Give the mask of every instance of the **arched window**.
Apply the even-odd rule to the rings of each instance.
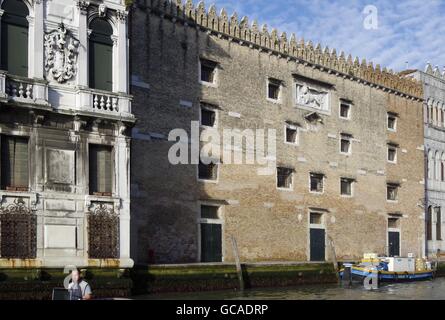
[[[441,209],[439,206],[437,209],[436,207],[436,212],[437,216],[436,217],[436,240],[440,241],[442,240],[441,229],[442,218],[441,217]]]
[[[23,1],[19,0],[5,0],[0,8],[5,11],[1,18],[1,63],[2,69],[7,71],[11,74],[26,77],[28,76],[28,21],[26,17],[29,15],[29,10]]]
[[[430,149],[428,153],[428,164],[427,168],[428,172],[428,179],[433,179],[434,177],[434,158],[433,153]]]
[[[96,18],[90,22],[90,28],[92,31],[89,41],[89,84],[90,88],[100,89],[101,90],[112,91],[112,75],[113,53],[113,42],[111,36],[114,33],[111,26],[105,19]]]
[[[432,213],[433,209],[431,205],[430,207],[429,205],[426,219],[427,227],[427,240],[432,240]]]
[[[441,181],[444,182],[445,180],[445,165],[443,159],[441,162]]]

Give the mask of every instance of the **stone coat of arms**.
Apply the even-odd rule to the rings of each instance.
[[[56,31],[55,29],[49,33],[45,34],[44,40],[45,52],[45,69],[48,76],[59,83],[63,83],[73,78],[76,73],[76,68],[77,50],[79,43],[79,41],[73,37],[65,27],[63,23],[61,23]]]

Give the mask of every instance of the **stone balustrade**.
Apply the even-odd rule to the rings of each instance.
[[[0,70],[0,101],[5,103],[8,102],[13,102],[26,107],[55,107],[61,111],[71,110],[96,115],[100,117],[111,118],[126,118],[133,121],[134,117],[131,113],[131,96],[124,93],[116,93],[94,89],[84,88],[80,89],[76,87],[48,86],[47,81],[10,75],[6,72]]]
[[[7,101],[9,101],[31,105],[48,106],[48,88],[47,83],[43,80],[38,80],[10,75],[4,72],[0,73],[0,99]]]
[[[90,89],[81,89],[78,93],[77,107],[79,110],[91,113],[99,114],[103,117],[114,117],[133,118],[131,111],[131,96],[127,95],[128,94],[114,93],[100,90]]]

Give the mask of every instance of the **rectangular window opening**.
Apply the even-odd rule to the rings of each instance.
[[[28,138],[9,136],[0,136],[1,150],[1,189],[11,191],[29,191],[29,165],[28,142]]]
[[[341,178],[341,195],[344,196],[352,196],[352,188],[354,180],[346,178]]]
[[[340,145],[341,143],[340,149],[341,153],[346,154],[350,154],[351,152],[351,142],[352,136],[345,134],[341,134],[341,138]]]
[[[291,189],[292,187],[292,180],[293,170],[288,168],[277,168],[277,187],[283,189]]]
[[[220,219],[219,214],[219,207],[217,206],[205,205],[201,205],[201,218],[204,219],[218,220]]]
[[[272,100],[276,100],[278,101],[280,97],[281,81],[273,79],[269,79],[268,84],[268,98]]]
[[[394,163],[397,161],[397,146],[392,144],[388,144],[388,154],[387,152],[388,157],[388,161]]]
[[[395,184],[387,184],[387,200],[392,201],[397,201],[398,199],[398,190],[400,186]]]
[[[349,103],[345,102],[341,102],[340,107],[340,117],[344,119],[350,119],[351,105]]]
[[[108,146],[91,144],[89,147],[89,186],[90,194],[98,196],[104,196],[108,197],[112,196],[113,169],[112,152],[112,147]]]
[[[322,174],[311,173],[310,176],[310,190],[311,192],[322,193],[324,188],[324,175]]]
[[[298,142],[298,131],[297,127],[288,125],[286,127],[286,142],[292,144],[297,144]]]
[[[387,120],[387,126],[388,130],[396,131],[397,121],[397,116],[391,113],[388,113]]]
[[[212,162],[208,164],[203,163],[200,159],[200,162],[198,166],[198,175],[200,180],[216,181],[217,179],[217,175],[218,165]]]
[[[216,111],[209,108],[203,107],[201,107],[201,125],[209,127],[215,127],[216,125]]]
[[[209,60],[201,59],[200,62],[200,75],[201,79],[199,79],[203,82],[211,83],[215,83],[215,78],[217,63]]]
[[[399,227],[399,218],[388,218],[388,228],[393,229],[398,229]]]
[[[322,221],[323,215],[322,213],[312,212],[310,214],[310,224],[315,225],[322,225],[323,223],[323,219]]]

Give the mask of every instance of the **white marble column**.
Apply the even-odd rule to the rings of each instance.
[[[30,78],[44,79],[44,46],[43,42],[44,36],[44,9],[42,0],[38,0],[34,2],[34,16],[32,20],[29,25],[30,30],[29,35],[30,35],[29,40],[29,69],[28,73]]]
[[[117,11],[118,30],[117,53],[118,65],[119,67],[115,69],[117,76],[116,91],[120,93],[128,93],[128,74],[129,70],[128,55],[128,50],[127,25],[127,12],[123,11]]]
[[[88,24],[87,17],[89,2],[81,0],[77,2],[77,10],[79,29],[79,43],[80,43],[78,51],[78,68],[77,85],[80,87],[88,87]]]
[[[120,259],[121,267],[132,267],[133,262],[130,258],[130,142],[129,138],[124,135],[124,131],[127,127],[122,123],[118,123],[117,126],[118,136],[116,140],[115,149],[116,176],[115,183],[115,188],[117,195],[121,200],[121,206],[119,211],[120,231]]]

